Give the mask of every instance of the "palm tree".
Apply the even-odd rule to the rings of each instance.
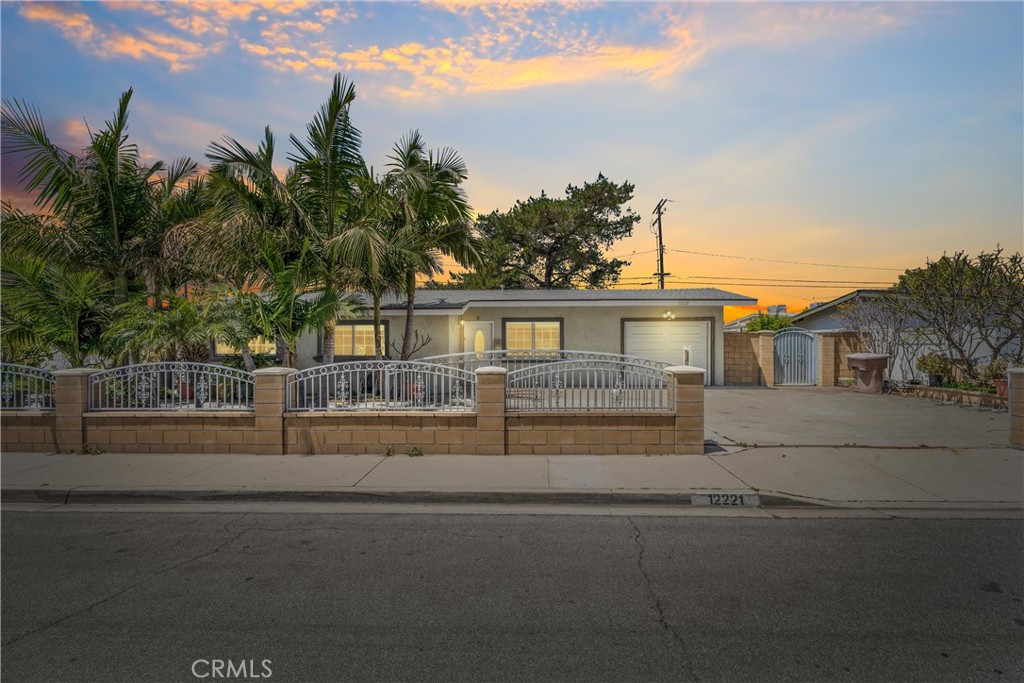
[[[283,338],[286,347],[283,362],[286,367],[295,367],[297,338],[305,331],[322,329],[326,323],[340,316],[354,315],[356,305],[353,299],[342,296],[338,291],[310,278],[310,271],[304,262],[309,254],[308,242],[304,244],[297,258],[287,261],[277,252],[273,241],[268,239],[257,247],[266,266],[263,292],[245,291],[238,294],[241,307],[248,313],[248,317],[265,336]]]
[[[350,109],[356,97],[355,87],[339,74],[334,79],[331,93],[314,118],[307,126],[307,138],[304,143],[293,135],[289,138],[297,151],[288,158],[294,165],[297,185],[301,192],[300,200],[310,221],[315,241],[313,256],[326,286],[341,290],[353,284],[351,269],[342,259],[338,250],[324,248],[325,243],[338,236],[349,226],[346,220],[354,200],[355,178],[363,169],[364,163],[360,153],[361,133],[352,123]],[[322,333],[322,363],[333,363],[335,353],[334,320],[328,320]]]
[[[461,184],[468,176],[467,166],[455,150],[448,148],[427,152],[420,131],[412,131],[395,145],[389,159],[387,178],[399,210],[397,218],[398,240],[404,244],[408,253],[402,265],[406,305],[406,319],[401,358],[408,359],[413,350],[414,306],[417,276],[421,274],[431,277],[442,272],[441,257],[448,256],[465,266],[479,261],[478,247],[471,228],[471,209]]]
[[[0,256],[0,281],[4,294],[0,307],[4,356],[10,356],[13,349],[35,349],[46,355],[55,350],[73,367],[83,367],[100,352],[101,334],[109,319],[109,299],[114,286],[100,272],[73,268],[57,263],[47,263],[44,259],[16,249],[5,248]]]
[[[396,233],[388,228],[388,218],[393,215],[393,198],[388,192],[387,184],[374,173],[373,169],[365,167],[352,178],[353,194],[352,200],[346,207],[343,223],[346,227],[337,235],[328,239],[323,246],[332,259],[336,259],[346,267],[347,278],[370,296],[372,302],[375,358],[382,359],[385,352],[381,344],[381,302],[386,292],[398,290],[399,284],[395,268],[399,255],[404,253],[403,244],[396,239]]]
[[[132,90],[122,93],[115,115],[97,133],[90,132],[88,145],[78,156],[59,147],[50,140],[38,109],[18,100],[4,101],[2,109],[2,135],[5,152],[23,157],[25,163],[18,178],[29,192],[36,192],[35,207],[52,215],[49,219],[18,223],[6,236],[9,245],[65,266],[97,270],[112,283],[114,303],[127,302],[129,294],[151,285],[158,288],[167,273],[160,261],[164,233],[176,216],[185,213],[184,198],[198,199],[201,194],[195,184],[186,184],[198,167],[189,158],[177,160],[167,167],[160,161],[148,166],[143,165],[137,146],[127,141],[128,111]]]

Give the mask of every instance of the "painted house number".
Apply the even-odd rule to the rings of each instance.
[[[709,494],[709,501],[710,505],[741,506],[743,505],[743,498],[741,494]]]

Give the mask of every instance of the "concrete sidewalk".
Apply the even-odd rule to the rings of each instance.
[[[939,404],[933,401],[893,396],[864,395],[839,388],[725,389],[706,391],[706,454],[685,456],[391,456],[342,456],[152,455],[138,454],[52,455],[6,453],[0,456],[0,484],[4,501],[37,502],[216,501],[233,500],[373,502],[380,501],[473,503],[692,504],[694,494],[729,493],[757,494],[761,505],[812,505],[853,508],[1021,509],[1024,504],[1024,452],[1008,448],[1008,414]]]
[[[696,456],[426,456],[339,456],[149,455],[140,454],[56,455],[6,453],[0,456],[0,480],[3,502],[40,502],[277,501],[500,503],[657,504],[691,505],[693,494],[724,493],[758,494],[761,506],[819,505],[829,507],[904,507],[1017,510],[1024,506],[1024,453],[1006,448],[985,448],[964,450],[800,447],[783,446]]]

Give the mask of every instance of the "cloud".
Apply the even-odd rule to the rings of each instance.
[[[687,19],[682,12],[643,13],[640,17],[658,31],[654,41],[610,36],[596,24],[587,23],[587,13],[599,7],[592,3],[470,3],[458,2],[424,6],[445,9],[463,19],[466,25],[457,37],[447,37],[433,43],[411,41],[390,45],[381,44],[336,50],[327,41],[311,51],[307,41],[290,53],[283,53],[280,46],[301,44],[293,39],[293,31],[302,27],[295,22],[279,22],[262,31],[260,43],[244,42],[243,49],[262,58],[266,66],[281,71],[304,71],[310,76],[338,70],[373,73],[378,76],[377,88],[400,98],[427,98],[443,94],[505,91],[616,78],[641,78],[653,83],[662,82],[696,62],[704,52],[697,35],[700,23]]]
[[[112,26],[98,27],[88,15],[71,4],[53,3],[24,3],[20,9],[20,15],[29,20],[47,23],[59,30],[67,39],[83,50],[102,58],[129,57],[140,60],[154,58],[166,62],[171,72],[182,71],[192,66],[194,61],[212,48],[198,43],[147,29],[138,29],[136,33],[127,33]]]

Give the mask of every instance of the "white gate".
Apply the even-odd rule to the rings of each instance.
[[[817,381],[816,339],[813,333],[797,328],[790,328],[777,331],[774,336],[774,380],[776,385],[815,385]]]

